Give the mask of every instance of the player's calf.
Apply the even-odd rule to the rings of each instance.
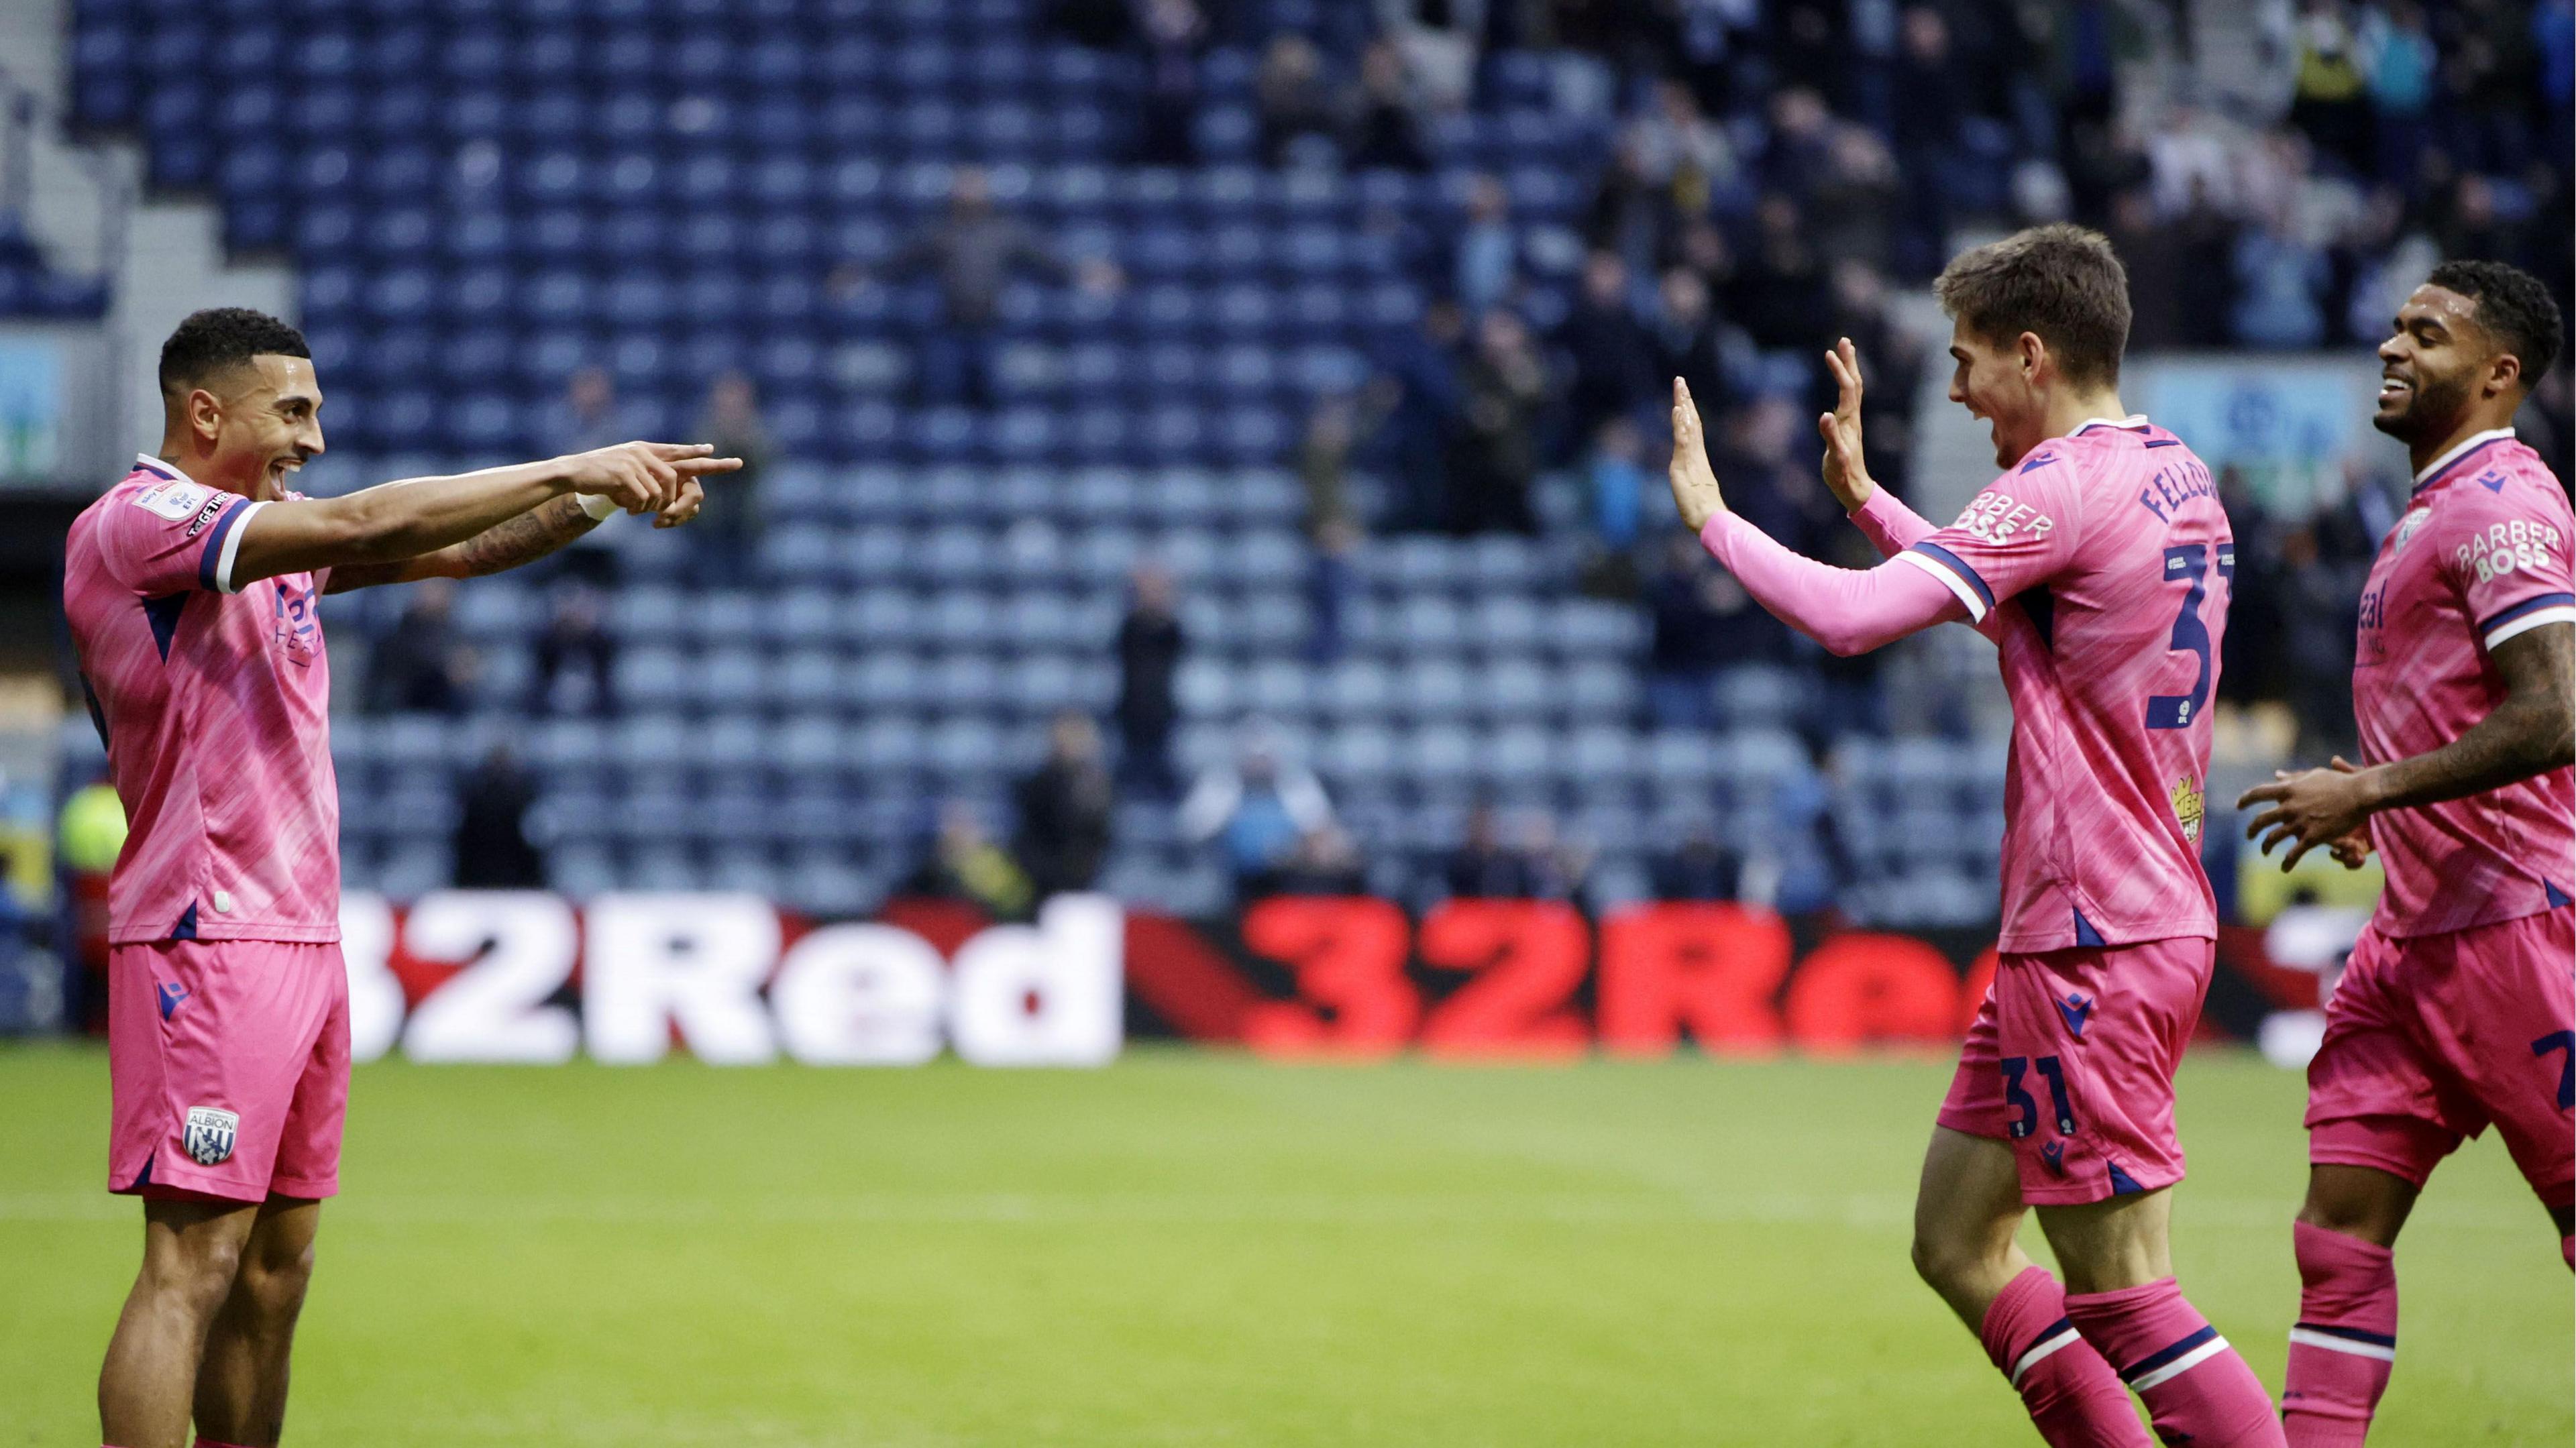
[[[104,1442],[131,1448],[174,1448],[185,1441],[198,1369],[212,1327],[235,1288],[257,1209],[227,1202],[147,1201],[145,1258],[108,1348],[98,1387]]]
[[[312,1271],[319,1203],[274,1198],[264,1207],[246,1248],[234,1289],[210,1330],[196,1380],[194,1415],[204,1448],[270,1448],[282,1436],[293,1335]]]

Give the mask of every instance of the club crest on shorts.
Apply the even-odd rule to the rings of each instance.
[[[237,1113],[210,1107],[198,1106],[189,1108],[185,1119],[183,1145],[191,1159],[202,1166],[212,1167],[228,1159],[234,1150],[239,1120]]]

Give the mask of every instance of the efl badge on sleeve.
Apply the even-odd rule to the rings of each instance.
[[[234,1149],[239,1121],[237,1113],[210,1107],[198,1106],[189,1109],[186,1116],[183,1143],[188,1155],[201,1166],[212,1167],[228,1159]]]

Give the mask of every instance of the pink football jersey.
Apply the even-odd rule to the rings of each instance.
[[[2576,513],[2543,461],[2507,429],[2476,435],[2420,473],[2409,508],[2379,549],[2360,604],[2353,697],[2364,762],[2376,764],[2423,754],[2450,744],[2491,712],[2505,695],[2488,651],[2544,624],[2576,622],[2576,583],[2571,583],[2570,546],[2576,539]],[[2374,925],[2392,938],[2433,934],[2515,918],[2568,902],[2576,884],[2576,773],[2563,767],[2480,795],[2376,814],[2369,825],[2387,877]]]
[[[2093,421],[2041,445],[1973,500],[1955,524],[1914,540],[1898,556],[1934,574],[1956,594],[1980,630],[1996,641],[2014,718],[2006,784],[2001,950],[2019,953],[2215,934],[2215,901],[2199,859],[2211,734],[2209,713],[2235,562],[2231,531],[2208,469],[2172,434],[2135,418]]]
[[[328,667],[316,607],[324,575],[289,574],[237,586],[231,575],[245,520],[266,505],[192,481],[165,462],[145,456],[127,477],[77,516],[66,542],[65,603],[95,721],[107,745],[111,780],[129,815],[129,834],[110,878],[110,939],[114,944],[190,938],[319,942],[339,939],[338,807],[328,734]]]

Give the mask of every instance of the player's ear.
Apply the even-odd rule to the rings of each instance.
[[[2047,360],[2047,345],[2035,332],[2025,331],[2018,336],[2016,343],[2022,373],[2026,381],[2035,381],[2041,368]]]

